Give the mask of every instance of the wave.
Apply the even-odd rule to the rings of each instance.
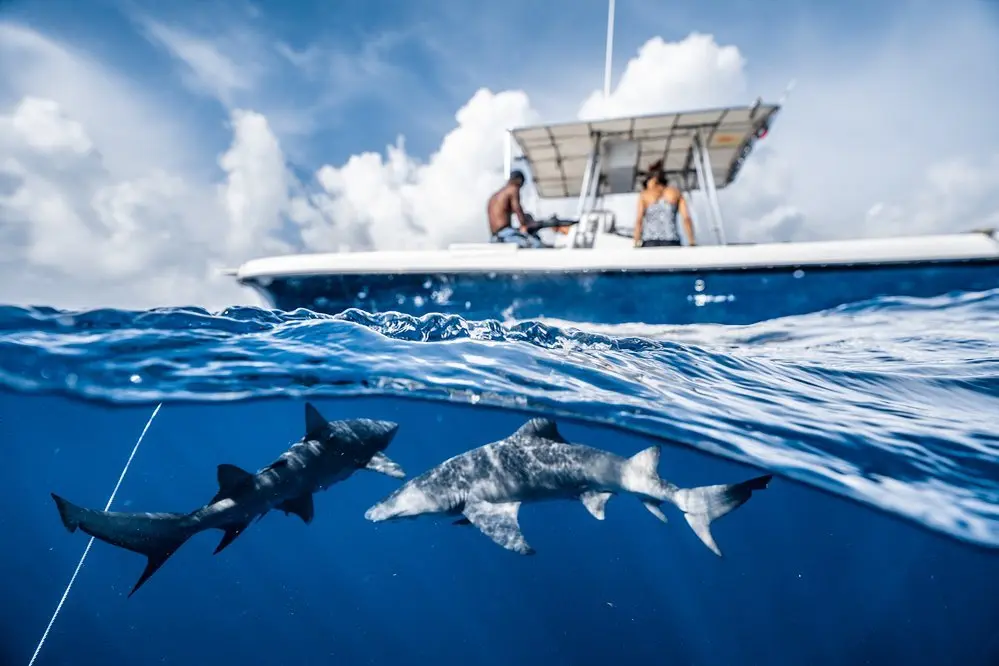
[[[372,314],[353,309],[333,316],[301,310],[286,313],[240,306],[214,314],[198,308],[72,312],[40,307],[0,307],[0,386],[15,391],[58,394],[110,403],[237,400],[281,396],[338,396],[376,394],[487,405],[608,424],[762,468],[893,513],[974,545],[999,548],[999,439],[995,428],[999,389],[999,290],[929,299],[887,298],[749,326],[583,326],[569,322],[531,321],[522,322],[472,321],[449,315]]]

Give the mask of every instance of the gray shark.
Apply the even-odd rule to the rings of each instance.
[[[579,500],[596,519],[604,520],[607,500],[615,494],[627,493],[637,496],[647,509],[663,522],[667,520],[660,506],[667,501],[681,510],[690,526],[703,543],[717,555],[721,553],[709,529],[710,523],[744,504],[754,491],[765,489],[772,478],[769,474],[736,484],[681,488],[660,478],[657,472],[661,447],[652,446],[629,458],[591,447],[568,443],[559,432],[554,422],[545,418],[533,418],[508,437],[455,456],[404,484],[364,514],[367,519],[375,522],[434,514],[440,517],[465,516],[453,522],[459,525],[473,525],[500,546],[523,555],[535,553],[521,532],[517,516],[522,503],[561,499]]]
[[[166,561],[182,545],[195,534],[210,529],[220,529],[225,533],[213,553],[218,554],[243,532],[254,518],[259,519],[273,509],[298,516],[308,525],[314,517],[313,494],[347,478],[356,470],[367,469],[396,478],[405,478],[403,469],[383,453],[399,428],[395,422],[366,419],[327,421],[313,405],[305,403],[306,434],[273,462],[254,474],[233,465],[223,464],[217,466],[218,492],[207,504],[189,514],[103,511],[78,507],[52,492],[63,523],[71,533],[78,528],[99,540],[145,555],[148,564],[128,596],[132,596]]]

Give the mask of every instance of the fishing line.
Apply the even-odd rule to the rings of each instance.
[[[48,624],[27,666],[32,666],[36,660],[49,635],[50,631],[60,612],[93,544],[95,539],[91,537]],[[154,419],[160,410],[163,403],[159,403],[153,411],[135,444],[124,466],[106,505],[104,511],[109,510],[142,441]]]

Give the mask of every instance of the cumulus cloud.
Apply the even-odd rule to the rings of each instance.
[[[947,12],[917,11],[917,5],[908,5],[889,31],[878,39],[845,47],[810,36],[790,44],[780,56],[792,63],[797,84],[774,128],[722,204],[735,236],[744,240],[763,241],[774,237],[766,219],[778,217],[789,235],[776,235],[776,240],[860,237],[963,231],[984,226],[997,212],[994,187],[985,183],[999,153],[999,128],[993,119],[999,88],[992,63],[999,61],[999,28],[993,11],[977,3],[957,3]],[[768,211],[754,212],[761,197],[773,200]],[[877,211],[895,211],[894,220]],[[953,176],[944,184],[943,173]]]
[[[203,177],[196,137],[179,132],[166,114],[124,80],[92,60],[25,28],[0,25],[0,70],[13,85],[0,91],[0,302],[80,307],[202,304],[220,308],[233,303],[260,303],[256,297],[217,272],[261,253],[301,250],[290,241],[281,216],[290,203],[283,157],[267,119],[256,112],[233,110],[230,121],[234,139],[229,149],[212,162],[223,176],[217,181]],[[99,108],[108,109],[101,123]],[[38,76],[19,80],[26,72]]]
[[[232,113],[233,145],[219,160],[219,165],[227,174],[226,183],[219,187],[219,194],[223,202],[228,223],[225,241],[225,257],[233,258],[247,257],[259,252],[288,252],[291,248],[287,243],[274,236],[288,207],[288,192],[290,175],[285,167],[283,154],[278,141],[272,132],[265,117],[255,112],[236,110]]]
[[[693,33],[680,41],[668,43],[660,37],[654,37],[641,46],[636,56],[629,60],[623,73],[611,95],[605,99],[602,91],[594,91],[583,103],[578,115],[580,119],[594,119],[658,113],[674,110],[684,110],[722,106],[735,103],[745,103],[748,99],[744,57],[735,45],[719,45],[711,35]]]
[[[0,165],[5,185],[0,191],[0,233],[5,251],[0,256],[5,277],[0,286],[0,299],[6,302],[37,302],[60,305],[95,306],[110,303],[129,308],[155,304],[207,303],[219,307],[241,294],[215,273],[225,262],[242,260],[260,251],[285,252],[292,248],[277,237],[280,210],[286,198],[282,186],[280,154],[273,154],[277,143],[261,115],[242,112],[233,115],[235,143],[219,162],[227,176],[217,189],[191,182],[179,174],[158,170],[128,178],[117,178],[104,166],[102,155],[79,122],[67,116],[55,101],[25,97],[8,116],[0,116],[0,146],[7,157]]]
[[[183,133],[150,97],[93,60],[29,30],[0,24],[0,69],[10,85],[0,93],[0,300],[79,307],[109,305],[133,307],[187,303],[217,306],[258,301],[255,295],[214,274],[216,268],[266,254],[307,250],[418,249],[486,239],[485,199],[503,181],[503,129],[541,119],[525,92],[479,90],[456,112],[453,128],[426,160],[409,154],[403,137],[383,151],[364,153],[297,178],[287,168],[280,138],[268,113],[237,106],[228,109],[232,143],[219,155],[206,154],[197,138]],[[721,192],[729,240],[753,241],[957,231],[999,223],[998,131],[989,120],[999,90],[980,90],[999,54],[995,27],[966,11],[936,18],[934,31],[910,24],[898,38],[830,60],[831,49],[788,46],[795,68],[763,75],[737,47],[696,32],[674,43],[654,36],[630,59],[608,100],[598,90],[581,100],[577,113],[582,119],[749,102],[761,88],[779,91],[789,70],[800,82],[771,135],[755,150],[736,185]],[[198,64],[200,90],[230,100],[251,81],[199,47],[179,49],[177,35],[161,33],[184,62]],[[543,214],[572,207],[555,201],[534,211]],[[627,199],[614,210],[630,220],[634,203]],[[206,159],[215,172],[206,176]]]
[[[163,110],[163,102],[155,92],[141,88],[80,50],[55,41],[34,30],[0,21],[0,111],[8,112],[25,97],[54,101],[82,127],[94,143],[99,146],[105,167],[114,173],[144,173],[158,168],[177,169],[193,169],[205,158],[195,149],[197,138],[171,114]]]
[[[452,242],[486,240],[488,235],[484,209],[485,201],[503,180],[504,146],[502,134],[504,128],[537,121],[524,92],[504,92],[496,94],[482,88],[455,115],[457,127],[445,136],[439,149],[424,163],[407,154],[403,140],[388,148],[385,156],[369,153],[351,157],[342,167],[324,166],[316,174],[323,191],[317,202],[340,226],[335,229],[314,225],[305,229],[306,239],[310,246],[322,245],[335,235],[357,248],[406,249],[442,247]]]
[[[913,197],[907,200],[888,204],[879,201],[870,207],[863,218],[866,227],[880,230],[885,236],[907,233],[933,233],[943,226],[970,229],[999,228],[999,151],[990,158],[982,160],[957,158],[934,164],[926,169]]]

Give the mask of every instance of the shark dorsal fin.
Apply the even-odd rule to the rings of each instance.
[[[328,426],[328,421],[312,404],[307,402],[305,405],[305,434],[306,438],[319,432]]]
[[[561,443],[567,443],[560,433],[554,421],[550,419],[542,417],[536,417],[529,420],[514,433],[514,436],[523,437],[538,437]]]
[[[252,482],[253,474],[235,465],[227,464],[224,463],[217,466],[217,477],[219,489],[213,498],[210,503],[214,503],[226,498],[229,498],[247,484]]]
[[[220,490],[224,490],[228,488],[235,488],[249,481],[253,476],[253,474],[235,465],[222,463],[217,467],[217,478]]]
[[[284,457],[280,457],[280,458],[260,469],[258,473],[263,473],[284,468],[288,466],[288,459]]]

